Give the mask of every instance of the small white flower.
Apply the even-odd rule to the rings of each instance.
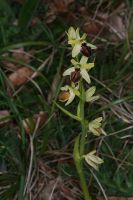
[[[83,79],[88,83],[92,82],[90,81],[90,77],[87,71],[88,71],[92,68],[94,67],[94,63],[87,63],[88,59],[87,57],[83,56],[82,56],[80,60],[80,62],[78,62],[74,59],[71,60],[71,63],[75,66],[73,67],[72,67],[66,70],[63,74],[63,76],[70,75],[72,75],[70,74],[76,70],[74,69],[80,69],[80,73]]]
[[[83,156],[86,162],[92,167],[96,170],[98,170],[99,165],[103,163],[104,161],[100,158],[98,156],[94,155],[96,152],[96,150],[94,150],[89,153]]]
[[[80,85],[75,86],[75,84],[70,85],[72,86],[67,85],[63,87],[61,87],[61,91],[62,91],[59,96],[59,100],[63,102],[66,102],[65,106],[66,104],[66,106],[69,105],[74,99],[76,94],[78,97],[80,94],[79,90],[78,92],[79,86]]]
[[[98,117],[100,118],[97,118],[89,123],[89,131],[93,133],[94,135],[99,136],[102,134],[106,135],[106,134],[101,127],[101,125],[102,117]]]
[[[97,87],[93,86],[91,87],[85,92],[86,96],[86,102],[93,102],[98,99],[99,99],[99,98],[98,94],[97,96],[93,96],[96,90],[96,88]]]
[[[86,42],[86,39],[85,41],[87,34],[84,33],[82,36],[83,37],[80,37],[79,30],[79,28],[76,29],[76,30],[72,27],[70,27],[67,34],[68,36],[68,44],[70,44],[73,48],[72,53],[72,57],[76,57],[80,52],[82,44],[84,43],[86,43],[87,46],[91,47],[92,49],[96,49],[96,46],[92,45],[93,44],[87,43]]]

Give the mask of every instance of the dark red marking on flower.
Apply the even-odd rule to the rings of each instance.
[[[92,51],[91,47],[87,46],[86,42],[85,44],[84,42],[81,46],[81,50],[80,50],[83,55],[87,57],[90,57],[92,55]]]
[[[81,77],[80,73],[80,69],[75,69],[75,71],[71,73],[70,77],[71,81],[75,83],[79,81]]]
[[[102,132],[101,128],[95,128],[95,129],[100,135]]]

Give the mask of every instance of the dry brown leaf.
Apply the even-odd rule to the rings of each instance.
[[[39,120],[37,119],[40,118],[40,125],[42,125],[47,121],[48,117],[48,113],[43,111],[41,111],[37,114],[36,115],[35,113],[33,117],[35,121]]]
[[[100,30],[101,32],[102,26],[90,18],[88,18],[88,20],[84,23],[83,27],[83,31],[89,35],[94,35],[94,36],[98,34],[99,34]]]
[[[70,4],[71,4],[75,1],[73,0],[57,0],[49,1],[47,0],[47,2],[49,9],[46,14],[46,23],[50,23],[54,21],[55,20],[57,15],[60,14],[64,14],[64,13],[68,15],[69,15],[69,8]],[[46,3],[46,1],[44,0],[45,5]]]
[[[74,195],[71,189],[64,186],[63,188],[62,186],[60,193],[61,199],[64,199],[66,196],[68,200],[73,200],[74,198],[75,200]]]
[[[9,53],[5,53],[3,56],[5,59],[3,62],[3,63],[8,69],[15,70],[21,67],[19,64],[8,62],[10,61],[6,61],[6,56],[7,57],[12,56],[10,57],[24,62],[24,63],[28,63],[26,64],[30,63],[32,57],[34,53],[34,50],[30,50],[29,52],[25,52],[23,48],[18,48],[20,49],[15,49],[11,51],[11,56]]]
[[[108,24],[107,24],[109,27],[110,32],[115,34],[115,36],[117,36],[116,40],[118,38],[122,40],[123,39],[126,37],[126,31],[127,29],[123,19],[123,17],[118,14],[113,14],[115,15],[110,16],[108,20]]]
[[[99,13],[96,20],[92,20],[90,17],[86,18],[86,20],[83,26],[83,31],[90,35],[96,36],[97,35],[102,34],[104,38],[110,39],[114,41],[118,40],[119,39],[121,40],[125,38],[126,36],[126,31],[127,29],[123,19],[123,17],[118,14],[111,15],[109,16],[105,13]]]
[[[1,62],[5,65],[3,66],[7,66],[5,67],[12,70],[15,70],[21,67],[13,63],[9,62],[5,60]]]
[[[53,2],[55,7],[56,7],[57,12],[61,13],[68,12],[68,7],[72,2],[73,4],[74,0],[54,0]]]
[[[126,19],[127,14],[127,10],[125,8],[125,4],[121,4],[120,6],[115,9],[112,13],[106,13],[98,12],[95,17],[95,13],[94,16],[90,16],[89,12],[87,11],[85,7],[83,7],[80,11],[84,20],[83,31],[90,35],[90,34],[94,36],[101,35],[106,39],[110,39],[111,41],[122,40],[126,37],[126,33],[128,25],[127,18]]]
[[[50,196],[52,198],[50,199],[54,199],[58,200],[56,199],[67,200],[73,200],[75,199],[75,195],[73,193],[72,189],[71,189],[66,186],[65,185],[63,181],[60,177],[56,177],[58,178],[51,180],[48,182],[47,183],[47,184],[42,190],[40,193],[39,198],[41,200],[48,200]]]
[[[74,0],[53,0],[55,1],[51,2],[52,6],[56,9],[53,9],[57,11],[55,12],[61,13],[68,12],[68,9],[70,8],[68,8],[70,4],[74,2]]]
[[[43,124],[44,125],[48,118],[48,116],[47,112],[40,111],[38,114],[34,114],[32,120],[31,118],[27,118],[22,121],[25,131],[27,134],[30,134],[31,130],[32,132],[34,128],[36,123],[37,123],[38,119],[39,121],[39,126],[40,128]]]
[[[48,99],[47,100],[50,105],[51,103],[53,98],[55,97],[55,93],[57,89],[57,86],[61,78],[61,76],[59,72],[57,70],[57,73],[56,73],[52,83],[51,84],[51,89],[48,95]]]
[[[13,57],[26,63],[29,63],[31,60],[32,54],[33,56],[33,51],[32,50],[28,52],[25,52],[23,48],[18,48],[20,49],[16,49],[12,51],[12,55]]]
[[[9,120],[10,114],[8,110],[1,110],[0,113],[0,125],[5,123],[9,122],[10,118]]]
[[[33,75],[34,71],[30,68],[26,67],[23,67],[19,69],[12,73],[8,76],[9,81],[11,82],[14,87],[17,87],[23,84]]]
[[[41,192],[39,196],[39,199],[42,200],[48,200],[51,195],[52,195],[52,198],[53,196],[52,193],[53,195],[53,190],[56,186],[56,180],[52,180],[50,181],[49,181],[45,187]]]
[[[60,13],[64,12],[62,13],[67,12],[67,5],[64,0],[54,0],[53,3],[55,7],[57,12],[62,12]]]

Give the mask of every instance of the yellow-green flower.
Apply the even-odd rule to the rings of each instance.
[[[73,82],[71,86],[67,85],[63,87],[61,87],[61,91],[62,91],[59,95],[59,100],[63,102],[67,102],[66,103],[65,105],[69,105],[74,99],[76,95],[79,96],[80,94],[79,90],[78,92],[79,86],[80,85],[76,85],[76,87],[74,83]]]
[[[94,63],[87,63],[88,59],[87,57],[83,56],[82,56],[80,60],[80,62],[78,62],[74,59],[71,60],[71,63],[75,66],[73,67],[72,67],[66,70],[63,74],[63,76],[72,75],[70,74],[76,70],[74,69],[78,69],[80,70],[80,74],[84,80],[88,83],[92,82],[90,81],[90,77],[87,71],[88,71],[92,68],[94,67]]]
[[[96,88],[97,87],[93,86],[91,87],[85,92],[86,96],[86,102],[93,102],[98,99],[99,99],[99,96],[98,95],[94,96],[93,96],[96,90]]]
[[[83,156],[86,162],[92,167],[96,170],[98,170],[99,165],[103,163],[104,161],[100,158],[98,156],[94,155],[96,152],[96,150],[94,150],[89,153]]]
[[[92,49],[96,49],[96,46],[92,45],[93,44],[87,43],[86,42],[86,39],[85,41],[87,34],[84,33],[82,36],[83,37],[80,37],[79,30],[79,28],[76,29],[76,30],[72,27],[70,27],[67,33],[68,37],[68,44],[70,44],[73,48],[72,53],[72,57],[76,57],[80,52],[82,44],[84,43],[86,43],[87,46],[91,47]]]
[[[93,133],[94,135],[99,136],[102,134],[106,135],[106,134],[101,127],[101,125],[102,117],[98,117],[100,118],[97,118],[94,120],[90,122],[89,123],[89,131]]]

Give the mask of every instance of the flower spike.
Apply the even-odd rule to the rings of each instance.
[[[95,136],[99,136],[105,133],[101,127],[102,117],[97,118],[89,122],[85,117],[86,112],[85,111],[86,102],[91,103],[97,100],[99,97],[98,95],[94,95],[96,90],[95,86],[89,87],[86,91],[86,87],[85,80],[89,85],[91,82],[89,72],[94,66],[95,59],[91,62],[89,59],[94,51],[91,51],[97,47],[87,42],[86,40],[87,34],[80,35],[79,28],[75,29],[73,27],[69,27],[67,34],[68,38],[68,43],[72,48],[72,54],[71,65],[68,69],[64,71],[63,76],[69,76],[69,84],[62,87],[59,96],[59,101],[64,102],[66,106],[70,104],[74,99],[77,95],[79,97],[79,101],[77,107],[77,114],[74,115],[71,111],[66,110],[59,105],[55,103],[59,109],[73,119],[75,119],[80,122],[82,131],[77,138],[75,142],[73,155],[77,170],[81,181],[81,185],[83,190],[84,195],[84,199],[89,200],[92,198],[87,190],[87,186],[84,173],[83,164],[84,160],[92,167],[96,170],[98,170],[99,166],[104,161],[96,155],[96,149],[84,155],[85,150],[87,131],[91,132]]]

